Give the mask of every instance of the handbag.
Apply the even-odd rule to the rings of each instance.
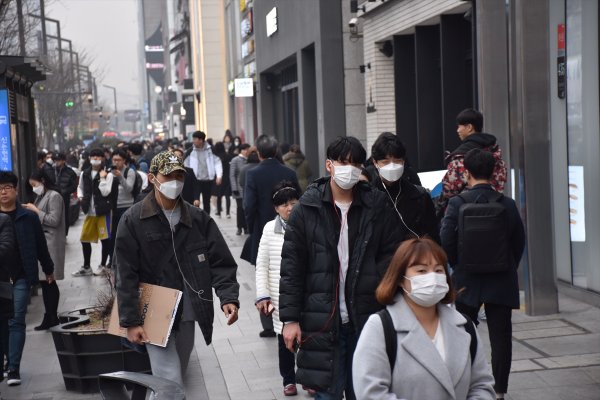
[[[9,282],[0,282],[0,299],[3,299],[12,301],[13,299],[13,285]]]

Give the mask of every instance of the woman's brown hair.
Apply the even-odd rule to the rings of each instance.
[[[431,254],[435,261],[444,267],[449,290],[447,294],[440,302],[445,304],[452,303],[455,298],[453,287],[448,271],[446,254],[442,248],[435,242],[428,238],[415,238],[406,240],[399,246],[394,255],[382,280],[377,288],[375,293],[377,301],[383,305],[394,304],[394,298],[398,291],[405,294],[400,286],[409,267],[418,263],[425,262]]]

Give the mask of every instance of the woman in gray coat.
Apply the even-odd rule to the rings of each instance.
[[[379,314],[372,315],[362,330],[353,359],[353,383],[357,399],[434,399],[438,400],[495,399],[494,382],[477,333],[472,338],[464,324],[473,324],[448,305],[455,298],[448,275],[446,255],[439,245],[429,239],[412,239],[403,242],[396,252],[376,292],[377,301],[386,305],[392,320],[397,339],[395,361],[392,367],[387,353],[383,322]],[[471,341],[477,339],[476,351],[471,354]]]
[[[56,280],[64,279],[65,248],[66,244],[64,209],[64,202],[62,197],[55,187],[51,179],[41,169],[32,173],[29,182],[36,196],[34,203],[25,204],[24,207],[36,213],[39,217],[46,239],[50,255],[54,263],[54,280],[49,284],[41,268],[39,277],[45,308],[45,314],[42,323],[33,329],[38,330],[45,330],[58,324],[57,311],[60,295]]]

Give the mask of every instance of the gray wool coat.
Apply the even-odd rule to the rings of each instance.
[[[495,399],[495,393],[493,387],[494,380],[487,362],[481,340],[478,340],[477,352],[472,365],[469,346],[471,338],[464,328],[466,320],[460,313],[442,303],[437,305],[445,346],[446,361],[442,359],[434,344],[420,324],[401,294],[395,297],[396,303],[387,307],[393,319],[398,341],[396,362],[392,372],[386,351],[383,327],[379,315],[371,315],[361,333],[353,359],[353,379],[356,398],[360,400],[381,399],[389,400],[404,399],[434,399],[438,400]]]
[[[65,247],[66,245],[65,228],[64,203],[62,196],[57,192],[52,190],[48,190],[41,196],[37,196],[34,204],[40,211],[38,215],[46,238],[48,249],[54,265],[54,279],[59,280],[64,279]],[[46,276],[40,267],[39,272],[39,280],[45,280]]]

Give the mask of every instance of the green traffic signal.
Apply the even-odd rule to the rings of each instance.
[[[71,100],[65,102],[65,106],[68,108],[72,108],[74,106],[74,102]]]

